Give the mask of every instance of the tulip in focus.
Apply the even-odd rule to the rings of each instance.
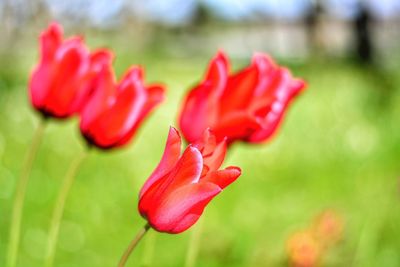
[[[314,267],[318,265],[320,257],[321,251],[319,245],[317,241],[311,233],[307,231],[299,232],[295,234],[288,240],[287,244],[287,248],[288,258],[290,266],[295,267]]]
[[[104,50],[99,50],[92,53],[87,49],[80,37],[72,37],[63,41],[63,31],[60,25],[56,23],[52,23],[48,28],[41,33],[40,40],[40,61],[32,73],[29,85],[30,98],[33,106],[46,117],[67,118],[80,110],[90,96],[91,89],[87,84],[97,73],[102,67],[110,61],[112,57],[111,52]]]
[[[163,101],[165,90],[161,85],[144,86],[143,70],[139,67],[131,67],[126,73],[121,80],[117,83],[115,79],[111,64],[101,70],[100,74],[92,81],[91,85],[94,91],[91,97],[83,108],[81,114],[80,128],[82,133],[90,145],[105,149],[121,146],[128,142],[135,133],[140,124],[159,103]]]
[[[139,197],[139,213],[147,220],[151,227],[160,232],[175,234],[185,231],[194,224],[198,220],[207,204],[226,187],[237,179],[241,175],[241,170],[237,167],[228,167],[222,170],[219,169],[224,159],[226,151],[226,141],[217,142],[215,136],[208,130],[205,131],[202,139],[195,143],[189,145],[181,156],[181,137],[176,129],[171,128],[169,134],[164,153],[158,166],[145,183],[141,190]]]
[[[274,63],[272,59],[266,55],[258,53],[254,55],[250,65],[236,73],[231,74],[228,58],[220,51],[211,61],[206,75],[203,81],[189,92],[184,102],[179,121],[181,130],[185,138],[190,142],[198,140],[205,129],[211,128],[219,142],[226,137],[228,144],[238,140],[253,143],[259,143],[269,140],[276,131],[293,99],[307,86],[303,80],[293,78],[289,70]]]

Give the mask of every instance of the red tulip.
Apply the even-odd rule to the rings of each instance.
[[[215,136],[211,134],[208,130],[205,132],[202,140],[188,146],[181,156],[181,139],[177,130],[171,127],[169,134],[164,153],[162,158],[158,166],[145,183],[139,195],[139,212],[149,223],[155,230],[174,234],[182,232],[186,230],[190,227],[198,220],[207,204],[227,186],[237,179],[241,175],[241,170],[237,167],[230,167],[219,171],[219,169],[224,159],[226,151],[226,144],[225,140],[219,143],[216,142]]]
[[[141,123],[153,108],[161,102],[164,98],[164,88],[160,85],[145,86],[143,80],[143,70],[139,67],[131,67],[117,84],[110,64],[103,68],[99,75],[92,81],[91,85],[95,90],[83,108],[81,114],[80,128],[83,135],[90,144],[105,149],[121,146],[128,142],[134,134]]]
[[[104,50],[99,50],[92,53],[86,48],[80,37],[73,37],[63,41],[63,33],[60,25],[53,23],[40,35],[40,61],[32,73],[29,86],[31,101],[35,109],[39,111],[46,117],[50,116],[60,118],[64,118],[70,116],[79,111],[89,96],[91,88],[87,86],[87,82],[100,70],[102,65],[107,64],[112,58],[111,52]]]
[[[225,55],[221,51],[211,62],[205,78],[200,84],[190,91],[185,100],[180,117],[180,127],[185,138],[190,142],[197,140],[206,128],[211,128],[220,142],[226,136],[228,143],[238,140],[254,143],[266,141],[275,133],[289,105],[296,95],[305,88],[305,82],[299,79],[294,79],[288,69],[276,65],[271,58],[263,54],[255,54],[251,64],[244,69],[234,74],[229,74],[229,64]]]

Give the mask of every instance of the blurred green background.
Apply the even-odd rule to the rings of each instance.
[[[203,217],[203,228],[196,267],[287,266],[286,241],[294,232],[306,228],[316,215],[327,208],[335,209],[344,219],[345,227],[342,238],[322,259],[320,266],[373,266],[400,267],[400,205],[399,201],[400,147],[400,54],[394,49],[388,58],[380,58],[368,63],[359,63],[352,54],[333,56],[316,50],[303,57],[272,54],[280,64],[289,66],[295,76],[308,80],[309,87],[293,104],[277,136],[270,142],[263,145],[235,144],[224,164],[242,167],[243,175],[206,207]],[[67,35],[82,33],[91,48],[105,46],[114,50],[116,57],[114,65],[118,76],[132,63],[145,66],[147,82],[162,82],[168,87],[168,98],[143,125],[131,143],[123,149],[111,151],[92,151],[80,169],[67,202],[54,266],[65,267],[79,266],[84,267],[115,266],[132,237],[145,222],[137,213],[137,194],[142,184],[156,166],[162,154],[169,126],[176,125],[177,114],[184,93],[202,78],[209,60],[218,48],[225,49],[232,57],[233,69],[240,69],[248,63],[254,49],[247,43],[239,44],[241,53],[218,42],[205,45],[204,49],[192,43],[191,35],[203,38],[232,28],[228,22],[209,22],[199,28],[182,27],[144,26],[138,32],[127,26],[110,29],[67,27]],[[27,89],[30,71],[37,62],[37,36],[50,20],[43,19],[23,31],[5,40],[1,51],[0,66],[0,266],[4,266],[13,196],[23,158],[39,120],[29,103]],[[83,152],[85,145],[79,133],[78,122],[76,118],[66,121],[50,121],[32,171],[25,204],[18,266],[31,267],[42,266],[48,225],[60,182],[72,160]],[[176,267],[184,265],[189,239],[195,227],[181,235],[169,235],[150,232],[131,257],[128,266]],[[253,29],[251,24],[238,24],[245,31]],[[144,42],[142,33],[152,32]],[[242,30],[237,35],[245,40]]]

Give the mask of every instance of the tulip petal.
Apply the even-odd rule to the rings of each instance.
[[[97,73],[101,71],[104,66],[109,66],[111,65],[114,58],[114,56],[113,52],[107,49],[99,49],[91,53],[90,57],[91,65],[91,72],[93,72]]]
[[[229,65],[228,60],[225,54],[221,51],[219,51],[215,57],[212,60],[209,66],[209,68],[207,72],[206,77],[203,83],[207,83],[207,85],[211,86],[208,88],[213,88],[214,93],[218,96],[222,95],[223,92],[225,88],[227,80],[227,75],[229,72]]]
[[[144,71],[142,67],[138,66],[131,66],[124,74],[119,82],[121,84],[131,81],[144,80]]]
[[[279,68],[275,63],[272,58],[271,58],[267,55],[260,53],[256,53],[253,57],[252,61],[253,63],[257,68],[258,72],[258,83],[255,89],[254,90],[254,94],[253,99],[256,99],[261,96],[267,91],[268,91],[269,86],[273,81]]]
[[[164,87],[156,85],[154,86],[148,87],[146,91],[147,93],[146,99],[147,97],[147,99],[141,110],[141,112],[136,122],[131,129],[117,144],[119,146],[123,145],[129,141],[135,133],[137,129],[142,122],[153,109],[164,100],[165,96],[165,91]]]
[[[179,159],[181,148],[181,138],[178,131],[174,127],[170,127],[169,133],[163,155],[157,167],[146,181],[141,190],[139,196],[140,199],[143,195],[152,185],[171,171]]]
[[[290,87],[291,86],[293,93],[293,97],[298,95],[301,92],[307,87],[307,83],[303,80],[299,79],[294,79],[291,83]]]
[[[167,172],[160,172],[156,174],[158,176],[152,176],[149,178],[150,182],[145,184],[146,188],[141,190],[139,204],[139,210],[142,216],[147,217],[150,210],[154,210],[169,194],[178,188],[186,185],[198,182],[201,174],[203,164],[201,154],[196,148],[189,146],[184,152],[172,170]],[[169,165],[169,162],[164,163]]]
[[[237,167],[231,166],[223,170],[219,170],[210,172],[209,173],[206,177],[201,180],[203,182],[209,182],[217,185],[222,189],[223,189],[236,180],[241,174],[241,169]]]
[[[177,189],[167,197],[158,205],[156,209],[150,211],[148,219],[153,228],[158,231],[176,234],[184,231],[193,225],[198,219],[202,213],[205,207],[221,190],[217,185],[210,183],[199,183],[197,184],[190,184]]]
[[[262,110],[262,109],[272,105],[273,102],[279,100],[282,102],[286,99],[291,99],[299,93],[306,87],[306,83],[302,80],[293,78],[289,70],[285,68],[276,68],[268,73],[268,78],[262,79],[265,81],[261,84],[264,88],[261,90],[262,94],[253,99],[250,108],[251,111],[257,111],[259,116],[265,116],[269,110],[265,110],[263,115],[258,111]]]
[[[213,153],[206,155],[208,156],[203,156],[204,158],[204,165],[208,166],[209,171],[213,171],[218,169],[222,164],[225,158],[227,148],[227,144],[225,139],[222,141],[214,147],[214,149]]]
[[[100,116],[103,111],[107,109],[112,105],[115,100],[114,96],[116,92],[115,78],[111,65],[107,66],[104,66],[100,72],[91,82],[91,87],[95,88],[90,98],[83,108],[81,114],[81,118],[80,127],[83,132],[87,132],[91,124]]]
[[[220,52],[210,63],[209,69],[205,79],[201,84],[192,90],[190,92],[185,99],[181,113],[179,123],[183,134],[188,141],[192,143],[198,141],[201,137],[204,130],[213,125],[216,120],[218,113],[218,99],[225,87],[228,75],[228,63],[226,57]]]
[[[89,53],[82,43],[79,39],[72,39],[63,43],[63,44],[57,51],[55,55],[53,73],[51,73],[52,80],[44,100],[45,105],[43,108],[48,112],[57,117],[64,117],[70,115],[70,110],[71,104],[78,92],[84,88],[83,83],[83,79],[89,69],[90,64]]]
[[[209,171],[215,170],[219,168],[223,162],[226,152],[226,139],[217,144],[215,135],[213,133],[210,129],[206,129],[203,134],[202,139],[192,145],[199,149],[202,154],[203,160],[203,169],[201,177],[205,176]]]
[[[63,31],[62,27],[58,24],[57,23],[53,23],[49,25],[49,26],[45,31],[41,33],[40,40],[41,59],[42,63],[48,62],[53,60],[56,52],[59,46],[61,45],[63,37]]]
[[[165,184],[168,185],[168,191],[174,190],[178,187],[192,183],[196,183],[199,181],[203,166],[203,159],[201,154],[199,150],[193,146],[189,145],[185,150],[175,167],[171,172],[168,179],[172,182]]]
[[[189,142],[195,142],[201,138],[201,134],[205,128],[206,129],[209,124],[208,110],[211,110],[207,99],[208,97],[202,85],[201,85],[191,91],[184,101],[185,102],[183,108],[181,112],[179,123],[180,128],[185,138]]]
[[[91,123],[90,130],[87,135],[88,140],[94,139],[96,144],[97,145],[103,148],[113,147],[132,129],[139,117],[146,100],[146,92],[141,80],[137,80],[130,79],[127,81],[123,81],[119,86],[117,90],[119,92],[114,103],[112,103],[111,107],[103,112]]]
[[[284,117],[288,107],[296,95],[304,89],[306,85],[304,81],[293,79],[290,73],[287,69],[281,68],[279,72],[276,80],[274,83],[274,89],[272,86],[269,90],[263,97],[258,98],[258,100],[254,102],[252,108],[259,117],[263,117],[262,122],[262,128],[250,135],[248,139],[249,142],[261,142],[266,141],[271,138],[278,128]]]
[[[270,78],[267,83],[263,83],[265,87],[262,95],[254,98],[249,108],[250,111],[256,114],[261,117],[265,117],[270,111],[271,107],[278,99],[278,98],[282,99],[286,97],[286,95],[290,93],[290,89],[287,84],[290,83],[291,78],[291,74],[286,70],[282,68],[274,69],[270,74]]]
[[[221,102],[220,111],[222,115],[232,111],[245,109],[251,101],[254,95],[254,91],[257,85],[259,79],[258,70],[256,64],[252,64],[247,68],[241,71],[234,75],[229,77],[227,85],[223,95],[221,98]]]
[[[89,97],[94,93],[95,89],[93,85],[93,80],[95,80],[98,75],[102,72],[103,68],[111,68],[112,61],[114,57],[112,52],[106,49],[100,49],[93,52],[90,56],[90,69],[83,79],[82,84],[82,88],[76,94],[70,106],[70,111],[74,113],[77,112],[81,112],[83,108],[89,102]]]
[[[261,129],[261,123],[260,119],[253,115],[246,112],[231,112],[221,119],[221,120],[213,130],[216,136],[217,136],[217,140],[223,140],[226,136],[228,144],[236,139],[241,139],[245,138],[250,134],[259,129]]]
[[[40,62],[32,73],[29,85],[31,99],[33,106],[39,110],[43,108],[43,104],[51,85],[51,78],[54,71],[54,67],[52,63],[54,57],[57,50],[60,46],[62,42],[63,36],[63,32],[61,26],[53,22],[46,30],[41,33],[40,38],[40,50],[41,56]]]
[[[144,115],[148,113],[153,107],[162,102],[165,98],[165,91],[166,91],[163,85],[154,85],[147,87],[147,99],[145,107],[142,111],[143,116]]]
[[[213,152],[217,143],[215,136],[211,131],[208,127],[203,133],[203,135],[201,139],[194,143],[191,144],[196,147],[202,153],[203,157],[205,157],[211,155]]]
[[[32,103],[35,108],[41,110],[44,104],[44,100],[50,88],[51,82],[51,76],[53,72],[53,67],[49,64],[42,64],[44,65],[37,66],[35,70],[32,72],[31,77],[29,84],[30,97]]]

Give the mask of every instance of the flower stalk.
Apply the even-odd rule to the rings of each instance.
[[[66,201],[78,170],[84,160],[88,156],[88,152],[86,149],[83,153],[72,162],[69,169],[66,174],[62,183],[61,189],[59,193],[50,224],[47,245],[45,263],[45,267],[52,267],[54,263],[55,254],[60,226],[62,219],[64,211]]]
[[[26,194],[26,190],[29,182],[29,178],[34,160],[35,160],[38,149],[43,138],[46,123],[45,119],[41,119],[36,129],[30,146],[28,150],[24,159],[19,178],[16,190],[16,193],[12,209],[11,225],[10,227],[7,260],[6,267],[12,267],[16,266],[21,230],[21,225],[23,209]]]
[[[119,262],[118,267],[124,267],[129,257],[140,241],[143,237],[148,231],[150,229],[150,225],[148,224],[147,224],[142,228],[141,228],[129,245],[128,247],[122,256]]]

